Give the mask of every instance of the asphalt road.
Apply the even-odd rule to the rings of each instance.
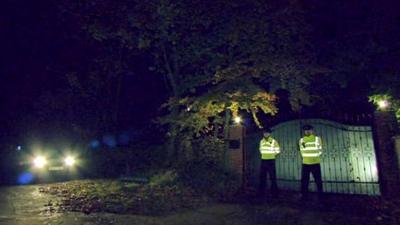
[[[40,192],[39,189],[40,185],[29,185],[25,186],[18,186],[0,187],[0,225],[41,225],[66,224],[64,225],[80,224],[88,225],[95,224],[116,224],[113,218],[115,215],[110,215],[102,214],[101,216],[97,215],[87,215],[80,213],[76,213],[72,212],[64,213],[57,212],[56,208],[52,204],[54,197]]]
[[[39,185],[28,185],[26,186],[12,186],[0,188],[0,225],[35,225],[39,224],[50,225],[70,225],[74,224],[81,225],[110,225],[108,224],[127,225],[159,225],[163,224],[168,225],[224,225],[228,224],[237,225],[263,224],[274,225],[290,224],[301,225],[324,225],[333,224],[337,225],[346,224],[350,225],[355,224],[383,224],[370,218],[366,215],[359,215],[347,214],[331,211],[322,211],[311,207],[307,208],[296,206],[281,204],[213,204],[206,207],[194,210],[187,210],[169,215],[160,217],[155,217],[136,215],[123,215],[104,213],[95,213],[87,215],[79,212],[58,212],[49,202],[54,201],[54,197],[40,192]]]

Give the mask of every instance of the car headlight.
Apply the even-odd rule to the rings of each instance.
[[[38,168],[43,168],[47,163],[47,161],[45,157],[41,156],[36,156],[38,157],[35,157],[33,161],[33,165]]]
[[[69,156],[64,159],[64,163],[65,165],[70,167],[75,165],[76,161],[74,157]]]

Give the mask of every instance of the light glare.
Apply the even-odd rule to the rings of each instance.
[[[378,102],[378,107],[383,110],[388,108],[389,104],[390,103],[386,100],[382,100]]]
[[[64,161],[65,165],[69,166],[73,166],[75,163],[76,162],[74,158],[70,156],[66,157]]]
[[[235,123],[239,124],[239,122],[240,124],[242,120],[240,116],[238,116],[234,118]]]
[[[46,158],[42,156],[38,156],[36,157],[35,157],[33,162],[35,167],[39,168],[43,168],[47,163]]]

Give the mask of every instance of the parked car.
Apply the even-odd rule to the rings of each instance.
[[[18,160],[19,174],[32,177],[30,182],[18,182],[21,183],[35,183],[56,181],[68,179],[75,178],[79,176],[79,167],[81,160],[77,154],[67,153],[57,150],[48,150],[50,151],[30,152],[25,152],[19,155]]]

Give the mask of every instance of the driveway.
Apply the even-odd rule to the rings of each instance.
[[[23,225],[34,225],[38,224],[53,225],[59,224],[68,225],[76,224],[83,225],[99,225],[116,224],[121,225],[128,224],[132,225],[136,224],[145,225],[159,225],[164,224],[169,225],[229,225],[245,225],[256,224],[281,225],[285,224],[292,225],[322,225],[333,224],[337,225],[346,224],[388,224],[379,218],[359,212],[358,213],[332,210],[322,210],[318,207],[310,206],[304,206],[299,204],[276,202],[257,204],[253,203],[239,204],[211,204],[208,206],[194,210],[187,210],[165,216],[160,216],[156,217],[136,215],[124,215],[105,213],[95,213],[87,215],[79,212],[57,212],[56,208],[52,204],[54,197],[40,192],[38,185],[29,185],[25,186],[0,187],[0,225],[10,225],[14,224]]]

